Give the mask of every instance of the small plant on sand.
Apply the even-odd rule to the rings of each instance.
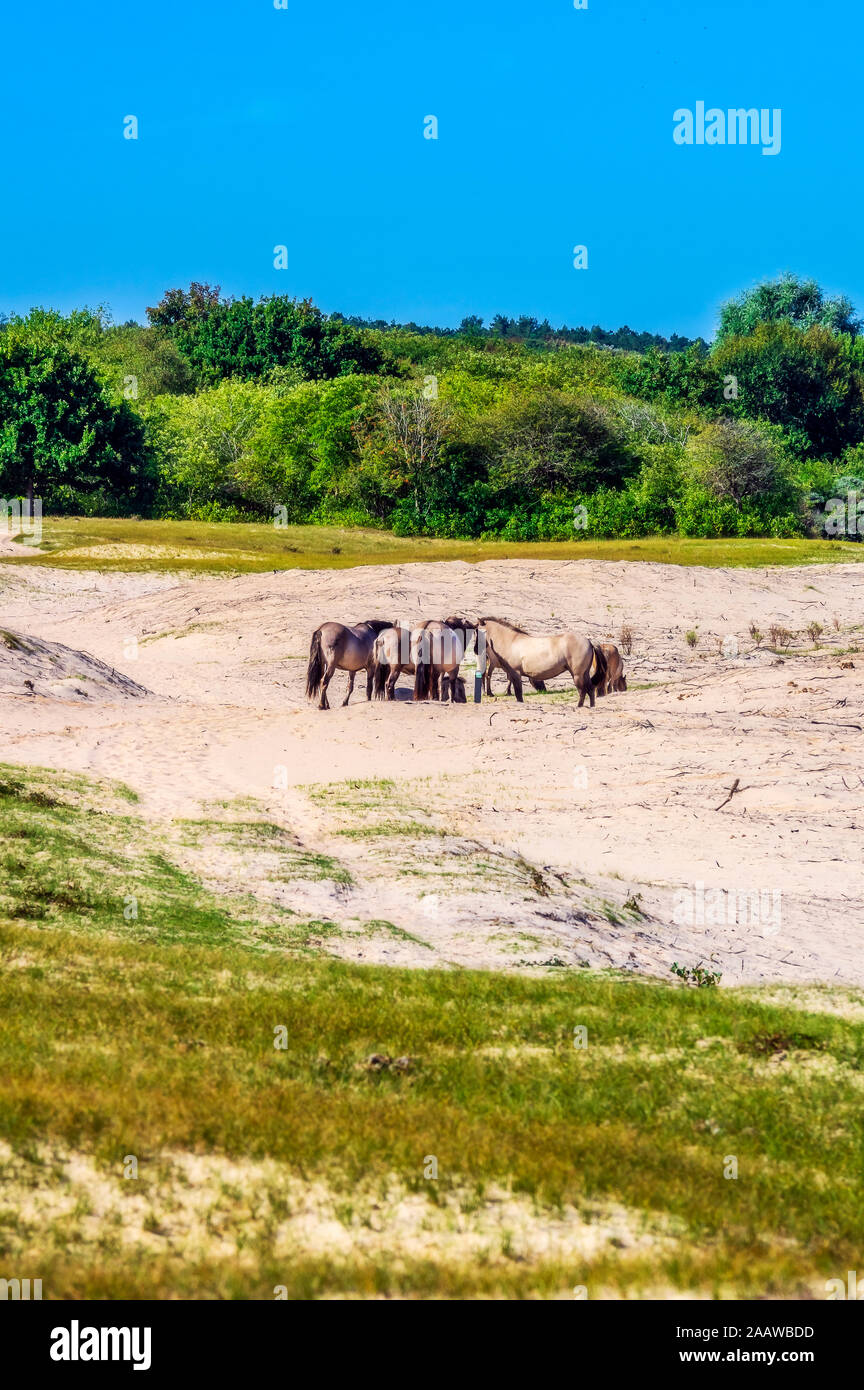
[[[644,915],[641,905],[642,897],[641,893],[631,893],[623,903],[623,908],[632,912],[640,916]]]
[[[763,639],[763,634],[759,629],[755,621],[751,621],[749,627],[749,633],[757,648],[759,647]]]
[[[622,652],[628,656],[632,654],[633,636],[633,632],[631,627],[628,623],[623,623],[620,629],[619,640]]]
[[[790,645],[793,639],[793,634],[787,627],[776,624],[772,624],[769,629],[769,637],[771,645],[775,648],[779,647],[786,648]]]
[[[721,972],[715,972],[705,969],[701,963],[692,968],[681,966],[675,961],[670,967],[671,971],[685,982],[699,988],[717,987],[722,976]]]
[[[692,649],[697,646],[699,639],[699,634],[694,630],[689,630],[685,635],[685,640],[688,646]]]
[[[824,630],[823,625],[813,620],[807,627],[807,633],[814,645],[818,647],[820,638]]]

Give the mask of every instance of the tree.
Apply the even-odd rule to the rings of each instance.
[[[148,413],[150,429],[159,454],[159,490],[157,504],[163,514],[200,515],[214,508],[235,507],[246,500],[246,489],[243,471],[244,456],[270,399],[270,389],[256,382],[226,380],[193,396],[163,397],[154,401]]]
[[[147,311],[152,324],[167,327],[203,382],[214,383],[228,376],[250,379],[265,376],[275,367],[295,365],[305,379],[325,379],[353,373],[377,372],[384,360],[375,342],[340,318],[328,318],[308,300],[298,302],[282,295],[255,301],[250,297],[220,302],[217,289],[193,284],[188,294],[179,290],[169,291],[157,307]]]
[[[426,398],[421,392],[397,393],[389,389],[383,392],[380,400],[381,414],[387,445],[397,461],[410,491],[415,515],[419,520],[424,517],[428,506],[432,484],[432,475],[440,463],[442,447],[446,433],[447,411],[441,402]]]
[[[142,424],[125,401],[114,401],[88,361],[61,343],[41,344],[20,336],[4,334],[0,336],[0,491],[4,496],[25,495],[41,497],[44,507],[67,510],[88,505],[87,498],[109,510],[123,499],[141,507],[145,501],[150,459]]]
[[[191,282],[188,292],[178,288],[168,290],[158,305],[145,309],[151,326],[171,329],[182,328],[190,329],[207,317],[220,303],[220,286],[213,286],[200,282]]]
[[[736,394],[727,404],[728,412],[781,425],[804,457],[837,457],[845,447],[864,438],[864,362],[859,341],[817,325],[802,331],[786,321],[757,324],[751,335],[727,337],[711,354],[710,363],[721,377],[734,381]]]
[[[760,323],[787,323],[798,329],[807,329],[818,326],[836,333],[858,334],[862,322],[855,317],[851,301],[845,296],[827,297],[815,280],[803,280],[788,272],[774,280],[765,281],[722,305],[716,340],[718,344],[731,336],[747,336],[753,334]]]
[[[785,454],[776,437],[760,425],[736,419],[719,419],[690,440],[688,449],[695,480],[710,493],[719,498],[731,500],[739,509],[746,500],[764,500],[782,490],[788,481],[788,464]]]
[[[714,358],[706,358],[698,345],[691,345],[685,352],[665,352],[652,345],[643,355],[634,353],[616,360],[616,373],[620,386],[627,394],[651,401],[663,401],[673,406],[718,409],[723,406],[723,392],[722,371]]]
[[[531,494],[618,484],[635,469],[635,461],[627,448],[620,425],[601,402],[552,390],[539,389],[529,394],[512,396],[482,418],[478,425],[479,440],[488,465],[490,482],[499,489],[508,489],[521,501]]]
[[[153,327],[143,327],[134,323],[107,329],[86,353],[116,394],[132,400],[144,400],[164,394],[187,394],[195,390],[195,378],[190,364],[166,330]]]
[[[304,382],[285,392],[278,385],[271,387],[272,394],[238,469],[248,494],[271,512],[274,503],[285,507],[290,521],[302,521],[355,507],[366,513],[376,512],[379,496],[374,458],[364,456],[361,447],[375,417],[379,383],[375,378],[350,375],[327,381]]]

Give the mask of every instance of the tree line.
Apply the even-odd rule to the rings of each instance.
[[[0,322],[0,496],[39,495],[47,512],[234,520],[280,516],[295,521],[381,526],[403,534],[544,539],[678,532],[690,535],[795,535],[817,530],[823,501],[864,483],[864,337],[848,299],[828,296],[818,285],[786,274],[723,304],[714,342],[633,334],[623,328],[603,342],[600,330],[553,331],[534,319],[467,319],[452,332],[324,315],[309,299],[227,297],[203,282],[169,291],[147,311],[147,323],[114,324],[103,310],[36,310]]]

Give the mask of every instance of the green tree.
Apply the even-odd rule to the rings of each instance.
[[[161,514],[219,519],[223,512],[229,516],[255,505],[255,499],[250,497],[244,473],[245,453],[271,398],[270,389],[256,382],[226,380],[193,396],[163,397],[154,400],[145,413],[159,461],[159,486],[156,505]]]
[[[712,354],[711,362],[724,379],[734,379],[736,395],[726,405],[728,412],[782,425],[801,454],[808,457],[837,457],[845,447],[864,439],[864,375],[861,344],[850,337],[817,325],[802,331],[783,321],[758,324],[749,336],[725,338]]]
[[[90,361],[100,372],[115,394],[129,400],[146,400],[156,396],[168,394],[178,395],[191,393],[195,388],[195,377],[191,365],[165,330],[133,324],[107,328],[95,343],[85,350]]]
[[[242,461],[240,473],[249,495],[270,512],[275,505],[285,506],[289,521],[303,521],[342,513],[353,508],[367,515],[382,516],[379,484],[373,478],[380,471],[373,451],[365,452],[365,439],[377,416],[376,400],[381,386],[375,378],[351,375],[329,381],[305,382],[288,391],[273,393]]]
[[[699,346],[692,346],[683,352],[666,352],[652,346],[642,355],[633,353],[614,360],[620,388],[628,394],[650,401],[661,401],[680,408],[689,407],[700,409],[717,410],[723,407],[723,390],[722,375],[713,359],[707,358]]]
[[[487,461],[490,483],[499,490],[512,492],[516,496],[607,485],[617,485],[636,470],[637,463],[627,447],[621,426],[604,403],[586,397],[570,396],[558,391],[538,389],[529,395],[515,394],[485,415],[478,423],[477,441]]]
[[[189,293],[170,290],[157,307],[147,311],[152,325],[167,327],[203,382],[212,383],[229,376],[247,379],[266,376],[274,367],[295,366],[305,379],[333,378],[341,375],[377,372],[384,363],[375,341],[341,319],[325,317],[310,301],[296,301],[280,295],[255,301],[249,297],[219,302],[218,291],[193,284]]]
[[[188,292],[179,288],[169,289],[157,305],[146,309],[148,320],[152,326],[173,330],[191,330],[211,313],[220,303],[220,287],[192,281]]]
[[[28,495],[41,497],[44,507],[62,511],[98,508],[112,512],[124,507],[140,509],[146,504],[150,474],[150,456],[141,422],[125,402],[113,400],[89,362],[62,343],[37,342],[21,334],[0,333],[0,493],[5,496]]]
[[[828,297],[815,280],[802,280],[789,272],[776,279],[765,281],[723,304],[721,308],[717,337],[718,344],[731,336],[747,336],[753,334],[760,323],[787,323],[798,329],[806,329],[816,326],[838,333],[856,334],[861,329],[861,321],[855,317],[851,301],[845,296]]]
[[[759,424],[734,419],[721,419],[712,423],[688,442],[688,454],[696,483],[717,498],[730,501],[739,509],[749,500],[764,501],[788,491],[790,484],[789,459],[776,433]]]

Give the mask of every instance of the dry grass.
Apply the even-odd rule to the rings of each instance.
[[[65,569],[136,572],[177,570],[237,573],[296,568],[346,568],[355,566],[459,559],[471,562],[512,557],[558,559],[644,560],[666,564],[751,567],[864,560],[864,546],[850,542],[821,540],[717,539],[665,537],[619,540],[517,543],[401,538],[387,532],[356,528],[209,523],[200,522],[93,518],[47,517],[43,522],[41,553],[2,558],[2,564],[49,565]]]
[[[270,1297],[278,1284],[293,1296],[564,1297],[586,1284],[594,1297],[668,1290],[739,1297],[812,1293],[858,1257],[864,1209],[860,1115],[864,1036],[857,996],[849,1018],[806,999],[801,1008],[774,993],[708,991],[584,970],[537,971],[530,979],[495,972],[398,970],[347,965],[266,935],[165,857],[118,788],[98,788],[80,779],[4,768],[0,798],[0,846],[5,857],[0,944],[0,1170],[12,1196],[0,1215],[0,1252],[7,1277],[26,1264],[51,1297]],[[139,918],[126,921],[123,889],[133,880],[139,888]],[[374,1053],[410,1059],[403,1067],[369,1067]],[[138,1180],[122,1178],[130,1154],[140,1163]],[[587,1048],[574,1047],[574,1027],[587,1027]],[[730,1154],[739,1161],[738,1179],[723,1176]],[[210,833],[206,822],[193,827],[196,842]]]

